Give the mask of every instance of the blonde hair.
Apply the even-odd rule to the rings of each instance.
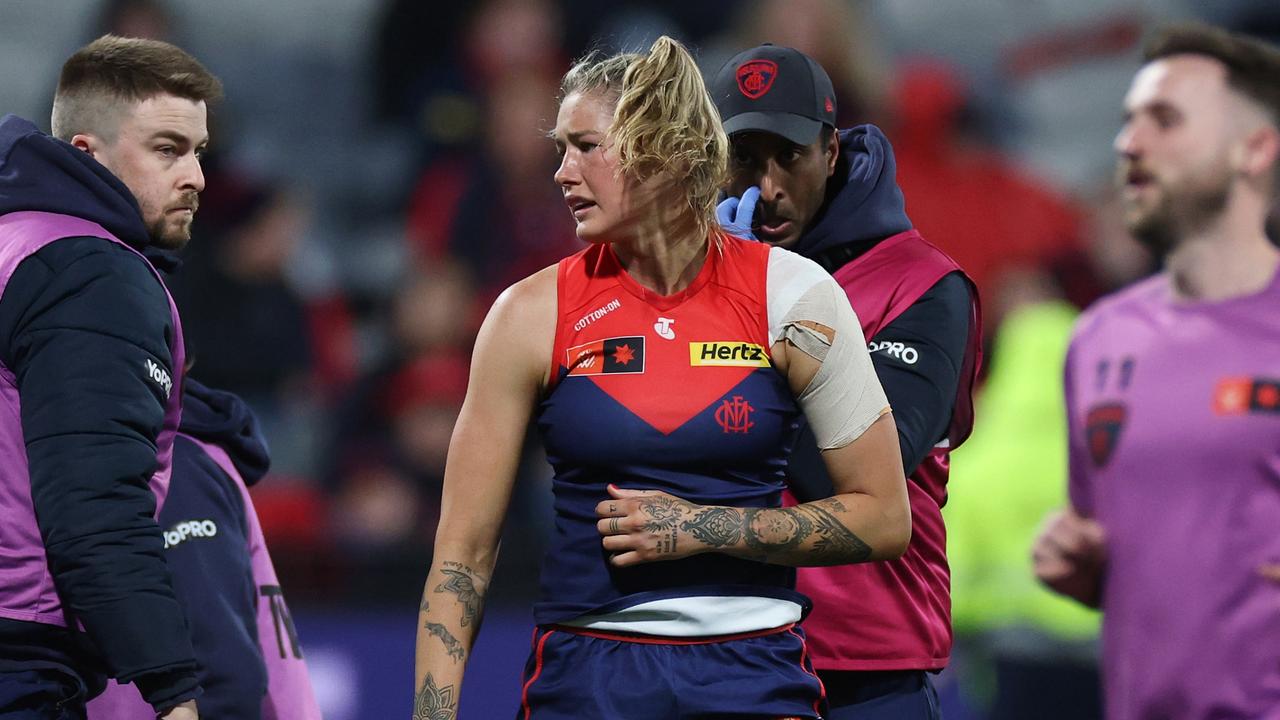
[[[562,96],[598,92],[617,102],[608,134],[614,141],[621,171],[642,182],[662,172],[685,188],[688,206],[701,234],[707,234],[714,222],[714,211],[721,188],[727,183],[728,142],[717,110],[706,89],[699,69],[686,47],[666,35],[655,40],[647,54],[623,53],[602,59],[590,56],[575,63],[561,81]]]

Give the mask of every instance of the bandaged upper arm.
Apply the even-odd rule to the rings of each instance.
[[[888,401],[876,376],[857,317],[839,285],[817,265],[797,255],[776,248],[771,251],[768,277],[770,343],[783,340],[821,363],[819,370],[797,399],[814,432],[820,450],[842,448],[860,437],[880,416],[889,411]]]

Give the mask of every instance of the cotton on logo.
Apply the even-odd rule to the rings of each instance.
[[[675,331],[671,329],[671,326],[676,320],[663,317],[659,317],[657,322],[653,326],[656,333],[661,337],[667,340],[675,340]]]

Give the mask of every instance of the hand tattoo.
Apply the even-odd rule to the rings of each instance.
[[[669,497],[658,497],[656,498],[645,498],[640,501],[640,509],[649,519],[643,529],[653,532],[674,529],[680,519],[689,508],[688,503]]]
[[[434,592],[439,593],[449,592],[455,594],[459,602],[464,605],[464,613],[461,620],[461,627],[468,627],[479,616],[481,605],[481,597],[475,589],[473,578],[474,573],[469,568],[453,562],[444,562],[441,571],[448,579],[436,587]],[[450,565],[461,569],[450,569]]]
[[[656,554],[674,554],[677,550],[678,529],[680,520],[690,508],[689,503],[670,497],[644,498],[640,503],[640,510],[649,517],[642,529],[655,535],[663,534],[665,536],[657,538]]]
[[[447,652],[453,659],[455,663],[464,659],[465,655],[465,651],[459,642],[442,624],[430,622],[425,622],[424,627],[430,634],[439,638],[445,646]]]
[[[421,687],[415,697],[412,720],[456,720],[457,714],[457,706],[455,688],[451,684],[442,688],[436,686],[431,674],[427,674]]]
[[[733,508],[721,507],[713,507],[701,511],[690,520],[683,523],[681,529],[687,531],[696,539],[712,547],[726,547],[737,543],[742,536],[743,516],[741,512]]]

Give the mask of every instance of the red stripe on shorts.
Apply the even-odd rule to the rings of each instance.
[[[531,709],[528,702],[528,693],[529,689],[539,676],[543,666],[543,650],[547,640],[554,630],[548,630],[537,642],[535,653],[535,668],[533,672],[522,688],[522,708],[524,712],[524,720],[530,720],[531,713]],[[535,637],[538,630],[535,628]]]
[[[807,644],[804,638],[797,633],[792,628],[788,628],[789,632],[794,635],[800,640],[802,648],[801,666],[802,670],[811,676],[818,682],[820,690],[820,698],[814,704],[814,709],[815,715],[821,716],[820,709],[822,701],[825,697],[825,688],[819,676],[810,668],[810,664],[808,658]]]

